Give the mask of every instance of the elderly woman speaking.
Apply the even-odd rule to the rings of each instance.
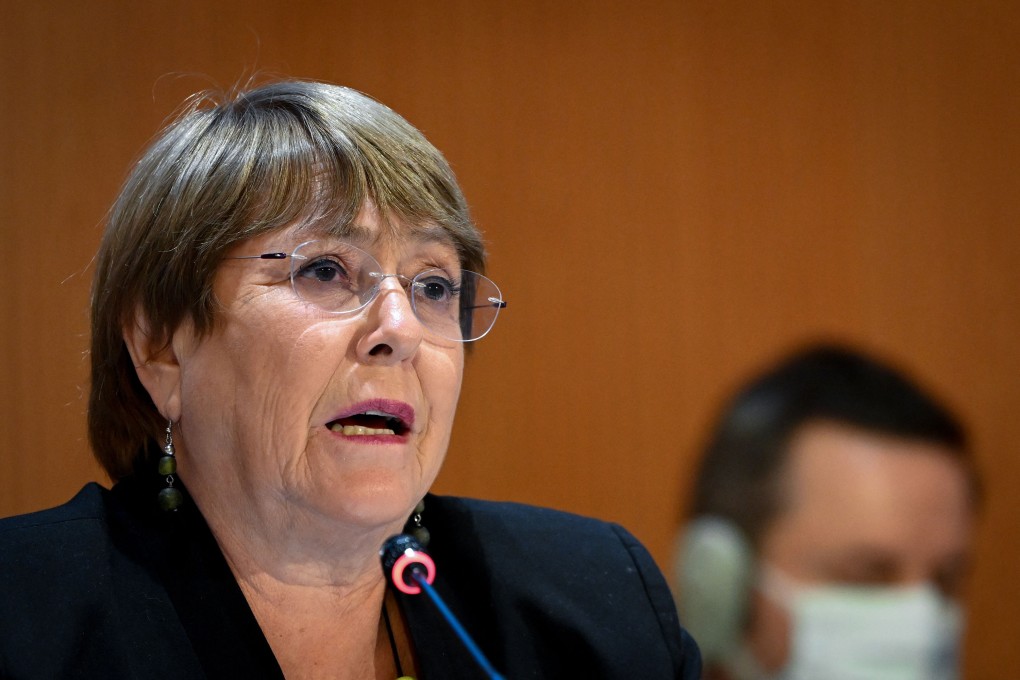
[[[0,522],[0,676],[7,678],[258,678],[483,678],[484,660],[508,678],[696,678],[700,664],[697,648],[680,628],[666,583],[643,547],[621,527],[548,509],[427,495],[446,454],[462,378],[465,344],[487,335],[506,303],[497,285],[486,276],[483,244],[447,162],[413,127],[385,106],[347,88],[308,82],[280,82],[243,92],[220,104],[197,100],[168,126],[136,164],[112,210],[96,261],[92,300],[91,389],[88,420],[91,447],[115,484],[110,491],[91,483],[65,506]],[[438,602],[395,586],[380,564],[380,547],[393,535],[408,531],[427,547],[434,569],[432,590],[478,648],[459,638]]]

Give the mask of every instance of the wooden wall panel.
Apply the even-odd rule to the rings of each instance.
[[[1020,558],[1019,420],[1020,329],[1018,107],[1020,11],[1007,2],[789,2],[489,3],[466,2],[292,3],[245,0],[130,3],[2,2],[0,37],[0,223],[4,260],[0,306],[0,515],[62,502],[88,478],[102,479],[83,442],[88,261],[98,242],[103,215],[132,159],[185,94],[212,85],[227,86],[260,70],[357,86],[397,109],[425,131],[451,159],[491,245],[493,273],[511,302],[499,327],[471,356],[454,442],[438,490],[546,504],[621,521],[643,539],[663,566],[705,425],[722,397],[752,370],[807,338],[846,338],[901,362],[961,411],[972,427],[989,494],[980,531],[967,653],[968,678],[1011,678],[1020,675],[1014,566]]]

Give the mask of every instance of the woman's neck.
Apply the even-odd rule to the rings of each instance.
[[[394,654],[382,613],[387,589],[376,549],[366,569],[349,569],[349,561],[343,569],[324,569],[319,565],[287,565],[284,569],[265,570],[246,558],[244,565],[238,565],[228,554],[227,561],[286,678],[326,678],[342,680],[392,680],[397,677],[398,658]],[[399,613],[392,607],[390,613],[392,631],[394,613],[399,623]]]
[[[381,578],[375,584],[351,588],[328,588],[264,582],[257,585],[240,581],[241,588],[286,678],[324,678],[348,680],[370,680],[396,677],[396,662],[393,656],[382,613],[386,587]]]
[[[406,516],[395,517],[387,523],[372,525],[347,523],[309,511],[294,504],[279,503],[275,508],[264,504],[229,503],[225,499],[229,494],[203,493],[204,489],[188,487],[193,498],[236,578],[260,588],[282,585],[306,586],[355,590],[380,581],[382,576],[378,550],[387,538],[402,531]]]
[[[244,516],[243,509],[196,501],[286,677],[291,678],[336,678],[348,680],[396,679],[398,663],[382,615],[386,584],[379,558],[379,547],[388,536],[401,532],[403,522],[367,529],[363,527],[346,528],[291,512],[265,521]],[[408,658],[409,642],[397,606],[390,607],[391,629]]]

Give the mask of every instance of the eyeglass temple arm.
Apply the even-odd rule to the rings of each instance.
[[[225,259],[285,259],[289,257],[288,253],[278,252],[274,252],[270,253],[265,253],[257,255],[237,256],[226,257]]]
[[[502,309],[507,307],[507,302],[503,300],[496,298],[488,298],[488,304],[479,305],[475,305],[464,308],[467,309],[477,309],[481,308],[494,307]]]

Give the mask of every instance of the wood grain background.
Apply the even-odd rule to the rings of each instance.
[[[491,247],[491,271],[511,303],[496,329],[470,358],[454,442],[437,491],[547,504],[618,521],[632,529],[664,567],[704,429],[722,397],[757,368],[799,343],[819,337],[849,340],[898,362],[961,412],[971,428],[989,493],[980,528],[966,651],[967,678],[1020,678],[1017,565],[1020,554],[1020,417],[1020,234],[1020,48],[1020,12],[1016,3],[906,0],[895,2],[480,2],[124,1],[0,1],[0,413],[0,515],[61,503],[89,479],[103,479],[83,443],[88,283],[105,212],[136,155],[185,95],[266,72],[353,85],[390,105],[423,130],[451,159]]]

